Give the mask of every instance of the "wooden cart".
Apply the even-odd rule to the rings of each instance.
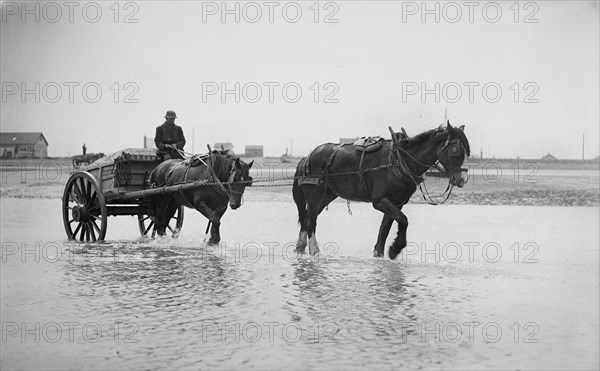
[[[138,217],[139,230],[142,236],[154,236],[154,217],[151,205],[151,196],[202,186],[197,183],[182,184],[177,186],[154,188],[149,183],[149,177],[151,173],[161,160],[154,149],[141,149],[129,148],[99,159],[86,167],[73,173],[67,181],[62,200],[63,223],[69,239],[90,242],[104,239],[106,235],[108,216],[130,215]],[[183,223],[184,208],[182,205],[169,223],[168,228],[174,236],[178,235]]]

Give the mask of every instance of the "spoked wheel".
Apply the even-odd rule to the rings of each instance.
[[[147,214],[138,214],[138,223],[140,232],[142,237],[149,237],[153,238],[156,236],[155,225],[155,216]],[[172,234],[173,238],[179,237],[178,236],[183,224],[184,212],[184,206],[180,206],[177,210],[167,226],[167,228]]]
[[[107,211],[106,202],[103,194],[100,190],[99,184],[93,176],[87,172],[77,172],[70,177],[66,185],[63,197],[63,221],[67,235],[70,240],[91,241],[104,240],[107,226]]]

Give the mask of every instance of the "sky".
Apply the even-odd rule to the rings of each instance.
[[[207,143],[232,142],[237,153],[243,153],[245,145],[263,145],[266,156],[279,156],[287,150],[302,156],[318,145],[348,137],[389,136],[388,125],[412,135],[440,126],[446,116],[453,125],[464,125],[473,153],[496,158],[540,158],[548,152],[561,159],[581,159],[584,134],[586,159],[599,156],[600,138],[599,9],[597,1],[473,2],[403,1],[308,1],[264,2],[221,1],[49,2],[2,2],[0,71],[2,86],[0,125],[1,132],[43,132],[49,143],[48,154],[54,157],[79,154],[84,142],[89,152],[111,153],[126,148],[143,146],[143,136],[153,137],[156,126],[162,124],[166,110],[175,110],[188,142],[187,152],[205,153]]]

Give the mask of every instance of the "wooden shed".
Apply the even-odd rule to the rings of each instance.
[[[12,132],[0,133],[0,157],[9,158],[47,158],[48,154],[48,143],[44,136],[41,132],[26,133]]]

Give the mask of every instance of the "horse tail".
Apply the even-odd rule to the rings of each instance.
[[[307,203],[306,198],[302,189],[300,189],[299,182],[299,177],[303,175],[304,164],[307,158],[303,158],[298,164],[294,177],[293,186],[292,188],[293,198],[296,204],[298,212],[298,221],[302,228],[306,220],[307,210]]]

